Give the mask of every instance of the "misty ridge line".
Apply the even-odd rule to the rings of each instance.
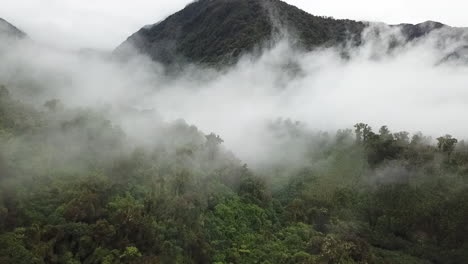
[[[452,28],[437,22],[429,21],[414,25],[410,24],[388,25],[381,23],[365,22],[321,16],[315,16],[279,0],[259,0],[205,1],[194,1],[181,10],[171,15],[158,23],[146,26],[132,35],[117,48],[113,53],[123,56],[134,55],[134,51],[150,56],[154,60],[170,66],[171,70],[177,69],[187,64],[192,63],[216,68],[225,65],[234,65],[242,55],[251,54],[261,54],[263,49],[271,49],[278,40],[293,32],[293,48],[308,51],[312,51],[318,48],[342,47],[347,45],[358,46],[362,45],[361,36],[367,27],[381,24],[390,28],[401,30],[401,39],[392,41],[394,46],[411,42],[427,35],[433,31],[443,28],[449,28],[454,31],[460,31],[457,35],[463,34],[466,30],[462,28]]]

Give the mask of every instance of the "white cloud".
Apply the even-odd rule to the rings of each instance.
[[[304,54],[291,49],[284,41],[272,50],[266,51],[259,60],[244,59],[235,67],[225,72],[217,73],[200,69],[188,68],[187,73],[174,80],[160,74],[158,67],[146,60],[140,60],[124,65],[109,60],[50,49],[46,50],[19,46],[5,54],[0,62],[0,81],[12,89],[14,95],[22,94],[20,89],[29,88],[34,92],[32,98],[40,103],[52,98],[60,98],[69,106],[86,106],[93,107],[109,104],[115,108],[131,105],[141,109],[154,109],[163,119],[170,121],[181,118],[207,132],[219,133],[225,140],[226,145],[246,161],[269,157],[276,142],[268,137],[264,126],[265,122],[279,118],[289,118],[303,122],[312,129],[332,131],[344,128],[352,128],[353,124],[360,122],[370,123],[376,131],[382,125],[387,125],[394,131],[405,130],[411,132],[421,131],[432,136],[438,136],[449,133],[459,138],[466,138],[468,134],[467,117],[462,114],[468,112],[467,98],[468,66],[448,63],[436,66],[445,53],[436,47],[435,40],[442,38],[435,31],[432,36],[401,49],[396,50],[389,56],[382,47],[386,40],[375,39],[375,35],[367,34],[366,45],[351,51],[351,60],[345,60],[333,49]],[[150,122],[141,122],[141,126],[127,125],[126,132],[138,139],[152,141]],[[285,68],[292,61],[297,63],[303,68],[299,78],[292,78]],[[128,113],[118,111],[112,121],[124,122]],[[45,92],[38,95],[40,88]]]

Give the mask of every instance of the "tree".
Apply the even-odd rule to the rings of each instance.
[[[5,233],[0,235],[0,263],[30,264],[35,263],[41,263],[36,259],[35,259],[33,255],[30,251],[25,248],[23,240],[24,238],[23,229],[15,230],[15,233]]]
[[[387,126],[382,126],[379,130],[380,137],[384,140],[393,140],[393,136],[390,132],[390,131]]]
[[[218,150],[219,146],[220,145],[224,142],[222,138],[220,136],[213,133],[210,134],[206,136],[206,146],[208,151],[209,159],[214,160],[217,154],[218,154]]]
[[[360,123],[359,123],[355,125],[356,140],[358,143],[365,142],[363,143],[367,142],[371,135],[373,134],[372,129],[368,124]]]
[[[403,131],[396,133],[394,135],[396,142],[397,140],[398,145],[403,146],[408,145],[410,142],[409,132]]]
[[[126,264],[128,262],[134,260],[141,257],[142,255],[138,249],[138,248],[132,246],[130,247],[126,247],[125,251],[123,253],[120,257],[121,260],[125,261]]]
[[[445,135],[445,136],[437,138],[438,144],[438,149],[443,152],[446,152],[448,156],[449,161],[451,156],[451,155],[454,150],[456,145],[458,142],[458,140],[450,135]]]

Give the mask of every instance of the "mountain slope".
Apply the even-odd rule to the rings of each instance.
[[[12,38],[25,38],[27,35],[22,31],[17,28],[5,20],[1,18],[0,19],[0,36],[6,36]]]
[[[190,4],[180,11],[170,16],[165,20],[157,24],[144,27],[117,48],[117,53],[125,53],[129,47],[133,46],[141,53],[148,54],[155,60],[168,64],[187,61],[196,63],[213,64],[234,62],[241,54],[252,51],[262,45],[268,45],[271,38],[280,33],[282,28],[288,28],[290,32],[298,37],[298,45],[308,49],[321,45],[332,45],[343,42],[351,35],[356,43],[359,43],[359,36],[366,24],[348,20],[342,20],[313,16],[295,7],[278,0],[200,0]]]
[[[188,5],[182,10],[170,16],[165,20],[153,25],[145,26],[130,37],[116,49],[115,53],[121,55],[129,55],[135,51],[142,54],[148,55],[154,60],[167,65],[181,64],[186,62],[209,65],[221,65],[235,63],[241,55],[272,44],[279,37],[289,37],[297,48],[308,50],[323,46],[327,47],[349,45],[356,46],[362,43],[361,36],[365,28],[372,23],[347,20],[339,20],[328,17],[315,16],[279,0],[198,0]],[[437,22],[429,21],[419,24],[402,24],[391,27],[399,27],[404,40],[394,45],[402,45],[427,35],[431,32],[443,28],[455,29]]]

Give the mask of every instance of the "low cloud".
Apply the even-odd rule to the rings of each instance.
[[[393,42],[401,40],[398,29],[377,24],[371,26],[364,34],[364,46],[344,50],[349,56],[343,56],[343,49],[319,49],[308,53],[292,48],[287,40],[281,41],[272,49],[266,51],[259,57],[244,56],[233,68],[218,71],[190,65],[177,77],[164,75],[163,67],[144,57],[139,57],[124,63],[114,60],[109,54],[90,52],[79,53],[42,47],[31,43],[1,47],[0,82],[6,84],[17,98],[41,106],[47,99],[58,98],[68,106],[94,108],[106,112],[111,120],[122,127],[131,138],[147,141],[154,140],[151,136],[156,120],[171,121],[182,119],[207,133],[214,132],[222,136],[227,147],[245,162],[254,162],[271,158],[271,154],[285,149],[281,141],[271,130],[271,125],[279,119],[290,120],[291,124],[300,121],[301,130],[334,132],[338,129],[351,128],[356,122],[365,122],[376,128],[386,124],[394,131],[405,130],[411,132],[423,131],[426,135],[437,136],[448,133],[463,139],[468,133],[467,118],[462,114],[468,111],[468,89],[468,68],[463,58],[448,61],[446,57],[464,45],[467,35],[449,28],[435,31],[422,39],[410,43],[391,46]],[[136,117],[135,112],[144,114]]]

